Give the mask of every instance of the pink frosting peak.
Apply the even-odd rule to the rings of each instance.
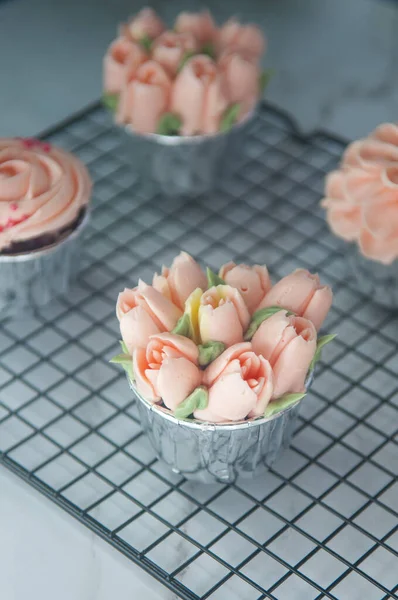
[[[263,356],[254,354],[250,343],[239,343],[229,348],[214,361],[206,370],[203,375],[203,383],[209,387],[209,397],[207,409],[196,410],[194,414],[195,418],[204,421],[220,422],[225,421],[238,421],[248,417],[257,417],[262,415],[273,394],[273,375],[271,365]]]
[[[234,17],[225,23],[220,30],[219,39],[219,44],[222,49],[229,48],[233,48],[248,53],[254,57],[259,58],[264,52],[266,48],[266,41],[262,32],[256,25],[241,25]]]
[[[312,274],[304,269],[297,269],[297,270],[283,278],[272,287],[259,305],[257,310],[268,307],[277,306],[292,311],[298,315],[310,319],[318,331],[323,323],[328,313],[332,303],[333,295],[330,287],[322,285],[317,274]]]
[[[172,89],[171,102],[172,111],[181,116],[183,121],[182,133],[186,135],[205,134],[215,134],[219,129],[221,118],[227,106],[227,101],[222,88],[222,81],[215,64],[208,56],[198,55],[190,58],[176,78]]]
[[[86,168],[75,156],[35,139],[0,138],[0,251],[8,247],[13,243],[35,238],[44,234],[58,231],[72,223],[77,217],[82,207],[88,203],[91,190],[91,181]]]
[[[121,36],[125,37],[134,41],[139,41],[146,37],[154,39],[160,35],[165,29],[165,27],[162,21],[153,9],[146,7],[141,10],[138,14],[130,19],[129,22],[121,26]]]
[[[325,194],[322,205],[327,211],[327,220],[332,231],[340,237],[348,241],[356,241],[363,255],[369,258],[388,265],[398,258],[398,124],[386,123],[377,127],[367,138],[356,141],[349,145],[343,156],[340,168],[330,173],[326,179]]]

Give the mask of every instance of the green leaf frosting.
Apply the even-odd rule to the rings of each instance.
[[[111,363],[116,364],[120,364],[123,368],[127,374],[130,380],[134,382],[135,380],[132,358],[130,354],[124,352],[117,355],[110,360]],[[121,342],[122,347],[124,346],[123,350],[126,349],[124,342]]]
[[[129,354],[128,348],[127,347],[124,341],[122,340],[120,340],[120,344],[124,354]]]
[[[250,341],[262,323],[267,319],[276,313],[280,311],[286,311],[288,316],[293,315],[292,311],[287,311],[283,307],[277,306],[263,308],[257,311],[253,315],[249,327],[244,336],[244,341]]]
[[[193,339],[193,335],[191,322],[190,317],[186,312],[180,318],[172,332],[174,334],[180,335],[188,338]]]
[[[122,353],[113,357],[110,361],[111,363],[118,364],[122,364],[133,361],[132,360],[132,357],[128,354]]]
[[[261,94],[263,94],[270,81],[274,74],[274,70],[272,69],[265,69],[261,74],[259,80],[259,86]]]
[[[118,104],[119,98],[119,94],[104,93],[102,97],[102,102],[105,107],[106,108],[112,112],[116,112]]]
[[[163,135],[175,136],[180,134],[180,130],[181,128],[182,122],[181,118],[177,115],[172,113],[164,113],[161,117],[158,123],[157,129],[157,133]]]
[[[178,419],[184,419],[190,416],[197,409],[203,410],[207,407],[208,401],[208,391],[205,387],[201,386],[193,391],[183,402],[178,405],[174,412],[174,416]]]
[[[208,56],[212,59],[214,60],[216,56],[215,48],[213,44],[209,42],[203,46],[200,53]]]
[[[229,106],[225,111],[221,119],[220,126],[220,131],[225,132],[229,131],[237,121],[239,115],[240,109],[240,103],[236,103]]]
[[[295,404],[305,397],[306,393],[293,393],[291,394],[286,394],[278,399],[269,403],[266,408],[264,414],[264,418],[270,417],[284,410],[290,406]]]
[[[220,285],[226,285],[225,281],[217,274],[212,271],[208,266],[206,271],[208,283],[208,288],[209,288]]]
[[[181,61],[178,68],[178,72],[179,72],[184,68],[186,64],[196,53],[195,51],[190,50],[185,52]]]
[[[151,50],[152,45],[153,43],[153,41],[146,33],[139,41],[139,43],[144,49],[148,54]]]
[[[223,353],[225,349],[225,345],[221,342],[214,341],[210,341],[198,346],[199,354],[199,366],[205,367],[215,360],[219,356]]]
[[[194,56],[200,54],[208,56],[214,60],[215,58],[215,49],[213,44],[209,43],[204,45],[199,52],[195,51],[189,50],[185,52],[179,65],[177,71],[180,72],[185,66],[188,61]]]
[[[329,343],[335,339],[337,334],[329,334],[318,338],[317,344],[317,348],[314,356],[311,362],[309,369],[310,373],[315,367],[316,363],[320,360],[322,353],[322,349],[325,345]]]

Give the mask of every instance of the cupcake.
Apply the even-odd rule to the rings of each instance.
[[[104,104],[114,111],[115,122],[128,132],[130,141],[138,141],[137,153],[142,154],[144,141],[148,149],[144,162],[149,164],[149,178],[158,182],[168,195],[198,193],[211,189],[219,169],[219,161],[229,145],[230,132],[240,130],[242,125],[253,113],[269,77],[269,72],[261,73],[260,60],[265,50],[265,40],[261,31],[254,25],[243,25],[232,19],[219,28],[215,24],[209,12],[195,13],[181,13],[177,18],[172,29],[168,30],[153,10],[145,9],[126,24],[121,26],[116,40],[109,47],[104,59]]]
[[[330,173],[326,178],[325,197],[322,201],[322,206],[327,210],[327,220],[332,231],[345,241],[351,243],[349,263],[360,290],[377,302],[388,307],[398,308],[398,125],[390,123],[379,125],[367,138],[356,141],[349,145],[345,152],[339,169]]]
[[[120,325],[123,353],[111,360],[125,367],[130,385],[138,399],[138,408],[142,424],[159,456],[174,470],[194,479],[232,481],[239,475],[252,476],[273,463],[283,446],[288,444],[301,401],[311,381],[315,364],[320,356],[322,347],[333,339],[332,335],[319,336],[318,332],[331,307],[332,290],[320,282],[318,277],[301,268],[272,286],[267,267],[258,265],[251,266],[228,263],[216,274],[209,269],[206,276],[194,259],[183,251],[170,266],[154,276],[151,286],[139,280],[138,287],[120,292],[117,302],[116,312]]]
[[[70,281],[75,272],[79,254],[78,238],[87,220],[91,186],[90,177],[84,165],[73,155],[44,142],[32,139],[0,139],[0,313],[2,318],[32,310],[44,304],[57,295],[66,292]]]

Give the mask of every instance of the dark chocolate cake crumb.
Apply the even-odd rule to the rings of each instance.
[[[31,239],[15,242],[8,247],[0,251],[0,256],[5,255],[10,256],[42,250],[55,244],[67,237],[80,225],[84,218],[87,209],[85,207],[80,210],[78,217],[74,221],[64,228],[55,232],[47,233]]]

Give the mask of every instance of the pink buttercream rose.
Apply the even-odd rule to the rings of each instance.
[[[239,117],[242,118],[252,111],[255,107],[259,99],[260,89],[259,83],[261,72],[258,64],[249,57],[240,52],[232,51],[224,54],[220,59],[219,64],[223,85],[223,90],[229,105],[238,103],[240,107]]]
[[[250,320],[250,314],[242,297],[237,289],[227,285],[220,285],[211,288],[203,293],[198,310],[198,324],[201,342],[216,341],[224,343],[227,347],[243,341],[243,334],[247,330]]]
[[[159,291],[177,306],[183,310],[185,302],[192,292],[197,288],[205,288],[207,285],[207,279],[199,265],[187,252],[182,252],[174,259],[170,269],[163,265],[161,275],[155,274],[153,280],[153,287]]]
[[[330,287],[321,285],[318,275],[314,275],[303,269],[298,269],[281,280],[273,286],[259,305],[257,310],[268,307],[275,306],[279,306],[291,311],[312,321],[317,329],[320,328],[330,309],[332,302],[333,295]]]
[[[261,30],[256,25],[243,25],[236,20],[232,18],[225,23],[220,29],[219,34],[218,42],[221,49],[231,48],[245,52],[259,59],[264,52],[266,47],[265,38]]]
[[[147,37],[151,39],[155,39],[165,30],[165,26],[162,20],[158,16],[154,10],[149,8],[143,8],[136,16],[129,20],[129,22],[121,26],[120,33],[127,38],[135,41],[139,41]]]
[[[120,92],[126,80],[126,72],[128,66],[135,69],[147,59],[147,55],[143,48],[137,44],[125,38],[117,38],[110,46],[104,58],[103,72],[104,74],[104,89],[106,93],[115,94]]]
[[[251,343],[239,343],[229,348],[206,369],[203,376],[203,384],[209,387],[208,405],[206,409],[194,411],[194,416],[198,419],[215,423],[225,421],[239,421],[248,417],[252,418],[260,416],[264,413],[265,409],[273,394],[273,373],[269,362],[264,357],[254,354]]]
[[[152,58],[158,62],[171,76],[175,75],[183,59],[187,52],[196,52],[198,49],[198,43],[192,34],[188,32],[177,33],[168,30],[156,39],[152,47]]]
[[[199,13],[182,12],[178,17],[175,24],[175,31],[180,32],[187,32],[193,35],[200,45],[203,46],[208,43],[212,43],[216,40],[217,34],[217,30],[213,20],[209,11],[206,10]]]
[[[302,317],[288,316],[286,311],[279,311],[263,322],[253,337],[252,346],[255,353],[263,356],[270,362],[274,373],[274,388],[273,397],[278,398],[287,393],[300,393],[306,390],[304,386],[310,364],[315,354],[317,346],[317,334],[313,323],[309,320]]]
[[[118,295],[116,310],[116,314],[119,320],[122,338],[131,354],[135,348],[146,346],[151,335],[172,330],[181,316],[183,312],[160,293],[152,287],[140,281],[138,287],[131,289],[126,289]]]
[[[74,222],[83,208],[88,204],[91,192],[91,181],[87,169],[79,159],[68,152],[44,142],[32,139],[0,138],[0,252],[14,243],[36,238],[47,233],[56,233]]]
[[[156,132],[160,117],[167,111],[169,105],[171,85],[171,81],[161,65],[154,61],[150,60],[126,73],[126,82],[121,91],[117,114],[117,121],[120,123],[127,123],[131,125],[136,132],[144,134]]]
[[[249,266],[244,264],[237,265],[233,262],[229,262],[220,268],[219,275],[227,284],[238,289],[247,306],[248,310],[252,314],[271,287],[271,283],[267,267],[258,265]]]
[[[154,402],[162,400],[167,407],[173,411],[201,384],[202,374],[198,366],[198,347],[188,338],[170,333],[152,335],[146,348],[137,348],[133,354],[133,371],[138,392],[147,399]]]
[[[221,79],[215,64],[207,55],[198,55],[189,59],[175,79],[171,99],[171,110],[182,118],[182,135],[214,134],[219,131],[221,118],[228,105],[222,89]]]
[[[321,203],[327,211],[327,220],[333,232],[347,241],[356,241],[363,255],[368,258],[388,264],[398,258],[398,124],[382,124],[367,138],[350,144],[343,156],[341,168],[329,174],[326,180],[325,198]]]

